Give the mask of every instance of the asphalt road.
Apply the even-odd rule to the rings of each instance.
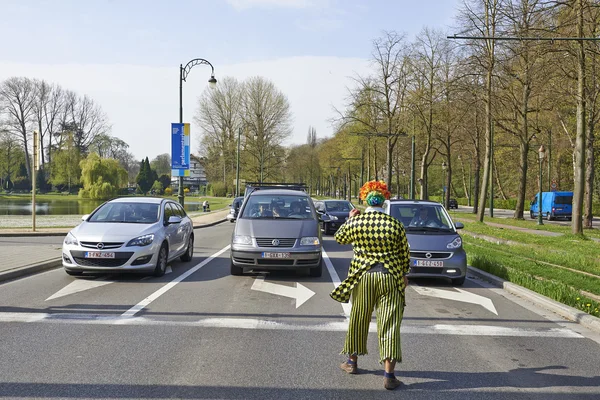
[[[495,208],[493,213],[494,217],[501,218],[514,218],[514,210],[498,209]],[[447,210],[453,214],[454,212],[461,213],[472,213],[474,207],[470,206],[459,206],[458,209]],[[556,220],[548,221],[547,219],[543,219],[544,224],[548,223],[551,224],[565,226],[571,226],[572,221],[564,220]],[[600,227],[600,217],[593,217],[592,222],[593,226],[597,228]],[[537,221],[537,218],[532,220],[529,215],[529,211],[524,212],[524,219],[526,220]],[[486,207],[485,214],[487,216],[489,216],[489,208]]]
[[[339,355],[344,340],[347,309],[327,296],[337,280],[345,277],[351,248],[337,245],[330,236],[325,238],[325,248],[331,264],[320,279],[292,273],[229,275],[228,247],[232,225],[227,223],[196,231],[195,258],[189,263],[173,262],[169,273],[160,278],[133,276],[103,276],[81,279],[72,278],[59,269],[0,285],[0,398],[82,398],[99,399],[147,398],[214,399],[368,399],[377,397],[411,399],[540,399],[600,399],[600,336],[575,324],[555,320],[542,310],[476,280],[470,278],[460,290],[440,281],[412,281],[407,293],[407,307],[402,329],[404,358],[396,373],[406,386],[394,392],[384,391],[375,333],[369,334],[369,355],[359,358],[360,375],[348,376],[337,367],[345,358]],[[295,299],[255,289],[272,290],[271,285],[306,288],[315,293],[299,306]]]

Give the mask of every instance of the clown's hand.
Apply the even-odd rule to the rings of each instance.
[[[355,208],[350,211],[349,215],[350,219],[352,217],[360,214],[360,210]]]

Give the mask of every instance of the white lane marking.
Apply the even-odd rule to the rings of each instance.
[[[189,270],[150,295],[121,315],[123,317],[130,318],[142,310],[176,285],[203,267],[215,258],[219,257],[223,253],[230,249],[230,245],[227,246],[207,258],[194,267]]]
[[[498,314],[491,299],[457,288],[454,289],[458,292],[426,287],[422,287],[415,285],[410,285],[418,294],[434,297],[480,305],[497,316]]]
[[[332,263],[324,249],[322,249],[322,255],[326,265],[332,281],[335,288],[341,284],[340,278],[334,268]],[[350,316],[351,306],[351,302],[346,303],[341,303],[345,316],[348,317]]]
[[[7,313],[0,313],[0,322],[39,322],[110,325],[163,326],[183,326],[207,328],[246,329],[300,331],[346,332],[348,328],[348,321],[339,321],[317,324],[298,324],[251,318],[205,318],[198,320],[183,321],[179,320],[166,321],[142,317],[125,318],[116,314],[112,315],[27,313]],[[401,329],[402,333],[420,335],[426,334],[435,335],[466,336],[536,337],[559,338],[584,338],[584,336],[567,328],[518,328],[482,325],[459,325],[445,324],[423,325],[411,325],[403,324]],[[376,323],[370,323],[369,332],[376,333]]]
[[[254,282],[251,288],[253,290],[264,292],[296,299],[296,308],[298,308],[316,293],[301,284],[297,282],[296,287],[292,287],[284,285],[267,282],[265,280],[265,276],[263,275],[255,278]]]
[[[113,281],[108,281],[101,279],[94,280],[86,279],[75,279],[75,280],[45,300],[46,301],[52,300],[61,297],[84,291],[90,289],[99,287],[113,283]]]

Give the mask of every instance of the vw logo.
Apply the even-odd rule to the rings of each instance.
[[[425,254],[426,258],[429,259],[432,257],[432,254],[428,252],[428,253]]]
[[[100,249],[100,250],[104,248],[104,244],[101,242],[97,244],[97,248]]]
[[[278,239],[273,239],[272,241],[272,245],[275,246],[279,246],[280,242]]]

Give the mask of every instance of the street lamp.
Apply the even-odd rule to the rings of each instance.
[[[442,203],[446,208],[446,197],[445,192],[446,194],[446,188],[445,183],[446,185],[445,178],[445,172],[447,168],[447,165],[445,161],[443,161],[441,167],[442,165]]]
[[[546,155],[545,148],[543,143],[538,150],[539,166],[539,184],[538,207],[538,225],[543,225],[542,218],[542,192],[543,190],[542,185],[543,185],[542,178],[543,180],[542,173],[542,167],[543,161]]]
[[[214,75],[214,68],[210,62],[201,58],[197,58],[190,61],[184,66],[180,64],[179,96],[179,122],[183,124],[183,83],[186,79],[190,71],[194,66],[199,65],[209,65],[212,71],[210,79],[208,81],[210,89],[216,86],[217,81]],[[178,198],[179,203],[184,206],[183,178],[181,174],[179,177]]]

